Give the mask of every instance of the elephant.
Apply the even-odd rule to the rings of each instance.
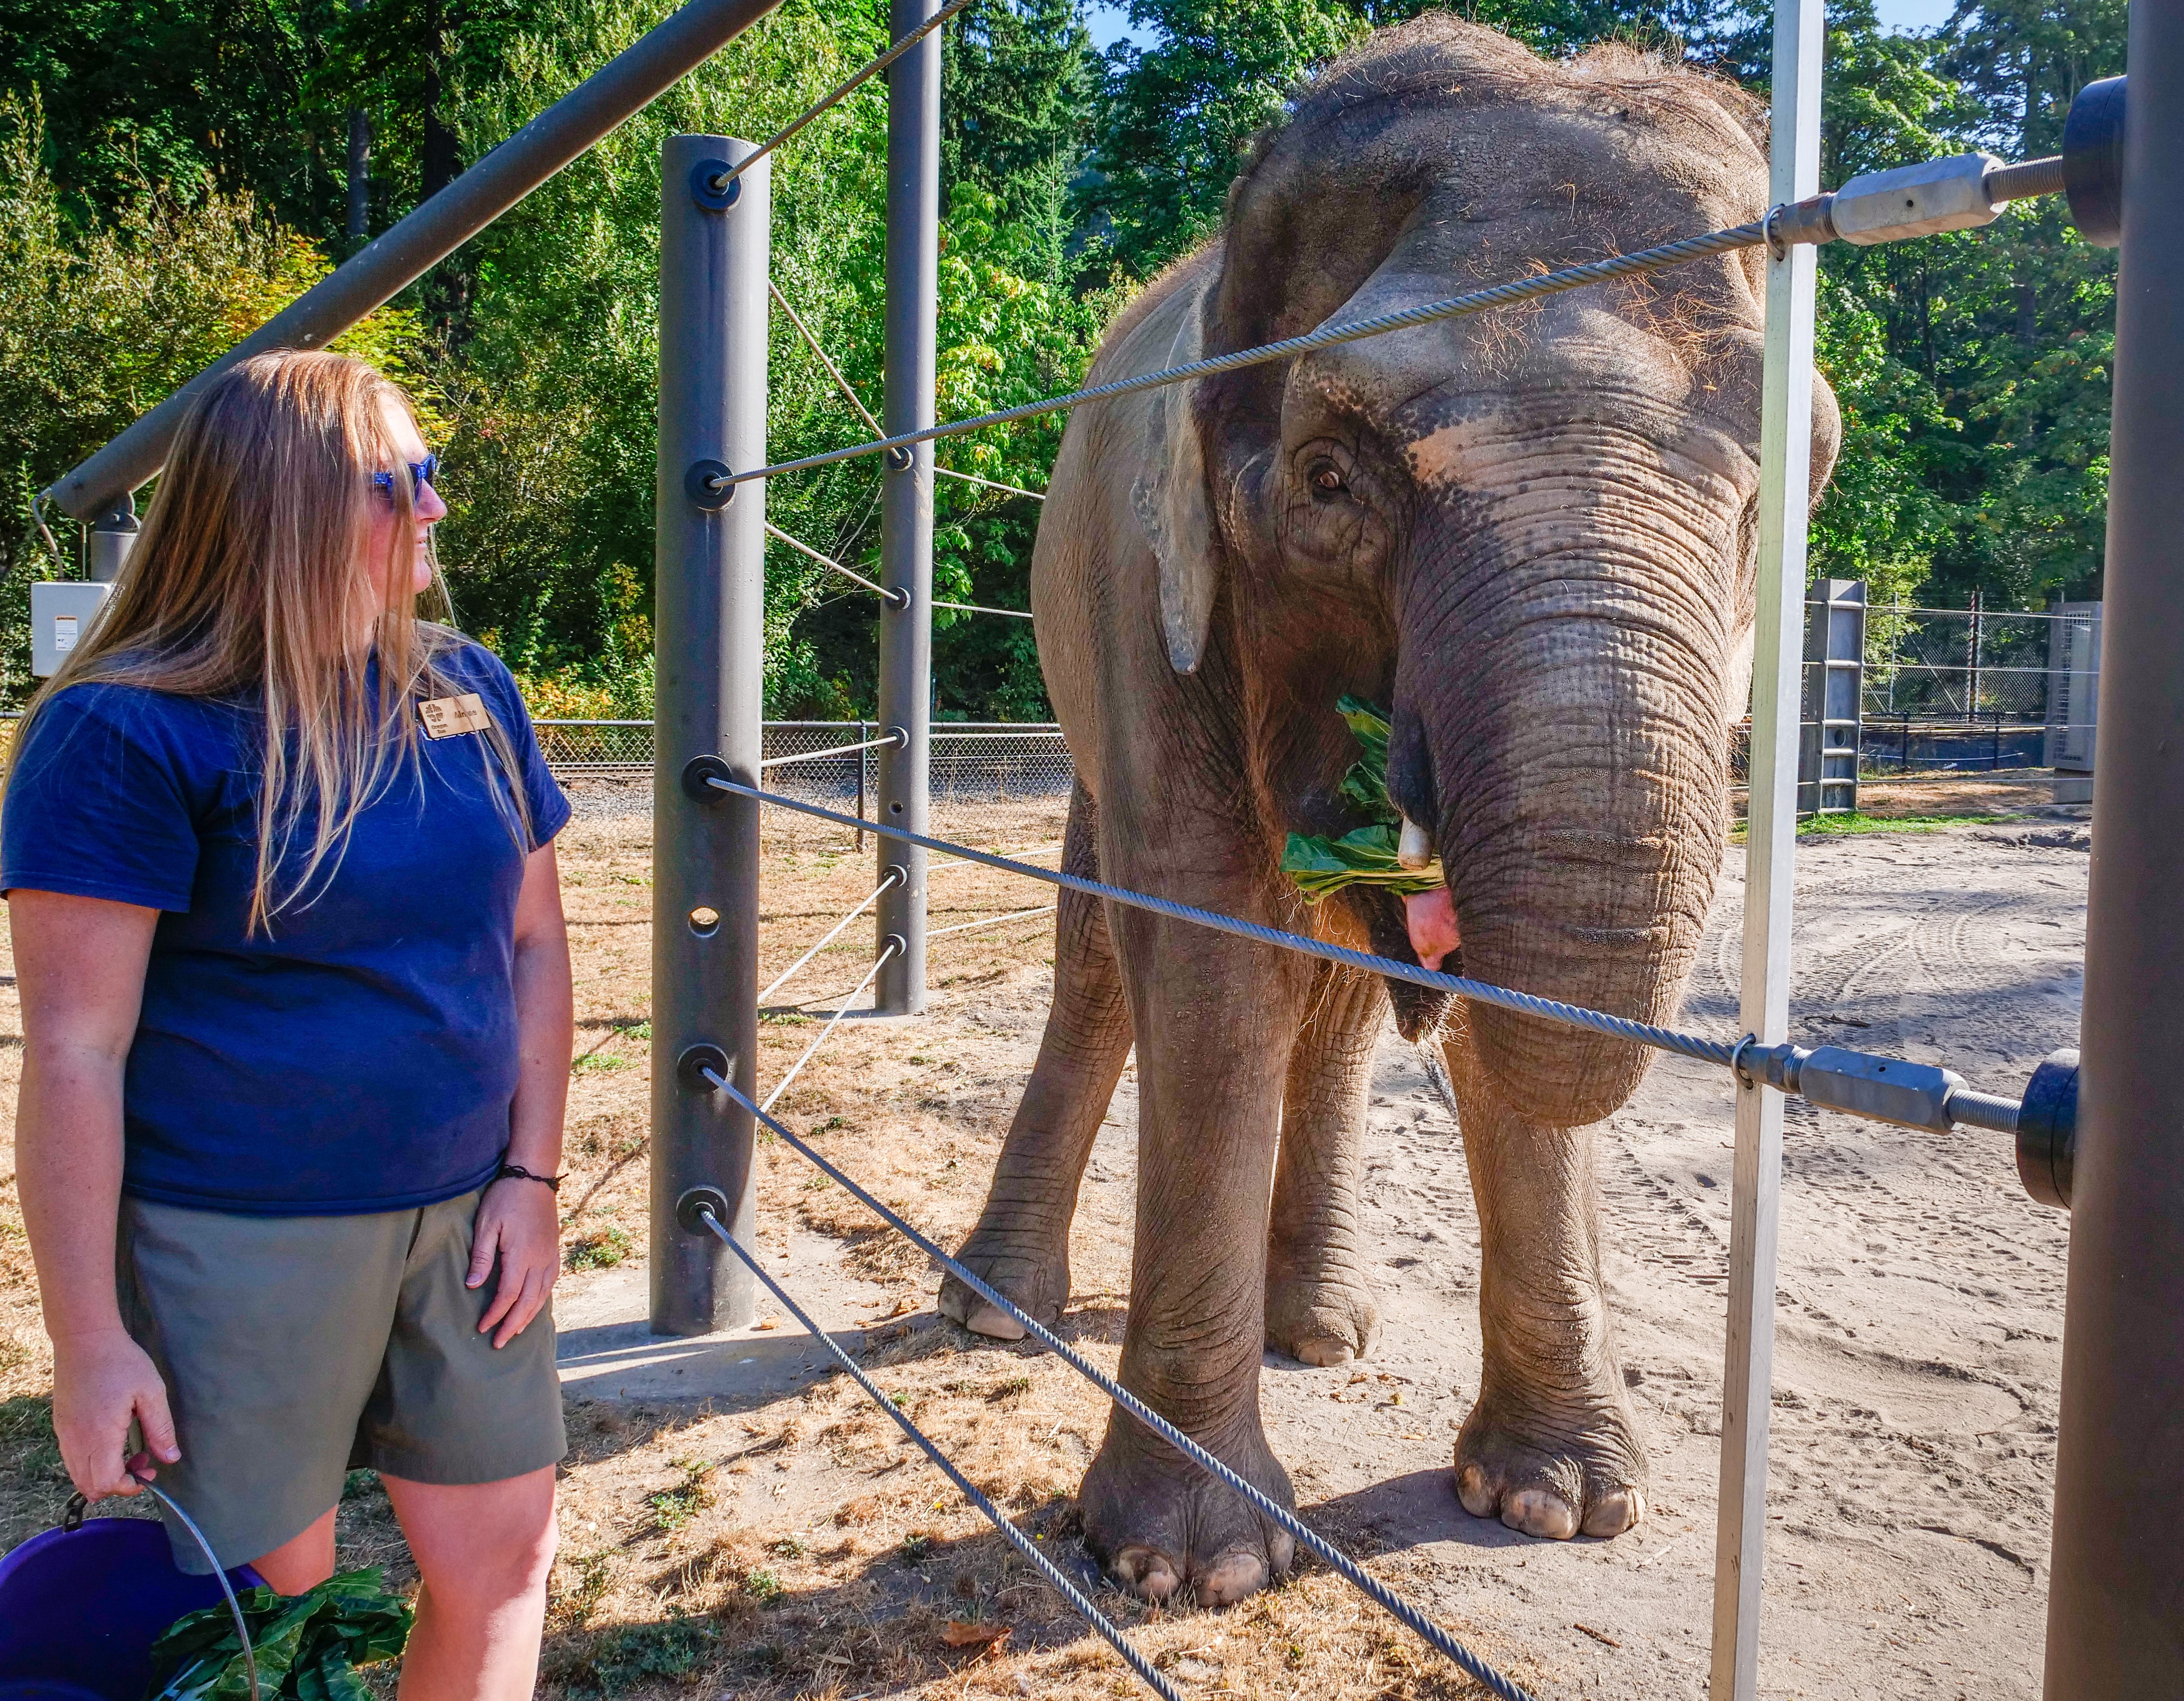
[[[1080,406],[1064,435],[1033,555],[1032,600],[1045,681],[1077,765],[1063,866],[1120,886],[1408,960],[1448,959],[1474,978],[1657,1024],[1673,1018],[1708,914],[1727,835],[1728,728],[1747,702],[1755,604],[1765,257],[1747,251]],[[1650,1054],[1631,1043],[1459,1000],[1137,909],[1064,892],[1050,1020],[962,1262],[1042,1322],[1069,1298],[1068,1234],[1082,1170],[1133,1044],[1140,1088],[1137,1229],[1120,1376],[1147,1404],[1283,1504],[1295,1502],[1258,1411],[1262,1353],[1333,1365],[1371,1351],[1378,1318],[1359,1248],[1359,1157],[1373,1053],[1388,1020],[1446,1063],[1480,1220],[1483,1357],[1479,1392],[1455,1445],[1452,1485],[1464,1509],[1537,1537],[1613,1537],[1643,1518],[1647,1472],[1602,1295],[1594,1127],[1637,1088]],[[1098,384],[1758,218],[1769,185],[1758,108],[1730,84],[1620,46],[1552,61],[1488,29],[1436,12],[1376,32],[1327,66],[1241,162],[1218,233],[1141,292],[1106,331],[1088,383]],[[1146,1598],[1234,1603],[1290,1568],[1290,1536],[1118,1410],[1080,1487],[1086,1544],[1121,1584]],[[1446,887],[1423,905],[1357,887],[1308,904],[1279,866],[1288,832],[1339,834],[1360,823],[1337,789],[1357,749],[1334,706],[1345,692],[1392,707],[1386,790],[1438,848]],[[1013,1339],[1021,1326],[950,1277],[940,1309],[978,1333]],[[1814,498],[1841,436],[1834,398],[1814,380]]]

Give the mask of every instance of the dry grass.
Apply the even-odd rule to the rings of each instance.
[[[562,1476],[562,1553],[553,1578],[543,1695],[652,1697],[1104,1696],[1138,1693],[1138,1682],[847,1378],[837,1375],[750,1409],[571,1398],[571,1451]],[[905,1243],[777,1142],[762,1141],[758,1166],[761,1241],[771,1246],[793,1226],[835,1239],[845,1270],[883,1288],[863,1363],[894,1401],[1096,1597],[1190,1694],[1430,1698],[1481,1693],[1329,1575],[1313,1571],[1228,1614],[1148,1610],[1099,1584],[1078,1543],[1072,1493],[1105,1428],[1105,1401],[1050,1358],[973,1337],[931,1313],[937,1278]],[[783,1102],[783,1117],[944,1245],[969,1226],[1021,1087],[1020,1061],[1043,1019],[1051,982],[1051,924],[1039,916],[948,937],[932,946],[933,1015],[916,1024],[844,1022]],[[569,1120],[566,1242],[577,1266],[645,1257],[650,822],[627,814],[580,818],[562,839],[580,1019]],[[49,1424],[50,1370],[12,1178],[12,1090],[5,1090],[8,1181],[0,1189],[0,1549],[57,1520],[67,1493]],[[825,824],[775,821],[764,848],[766,980],[872,889],[874,857]],[[775,1080],[816,1031],[813,1018],[855,987],[870,959],[872,928],[860,920],[777,996],[761,1029],[760,1082]],[[1089,1355],[1112,1370],[1119,1351],[1128,1248],[1092,1242],[1075,1248],[1075,1300],[1063,1326]],[[946,811],[935,831],[1053,864],[1062,825],[1059,803]],[[382,1492],[360,1471],[343,1505],[343,1562],[384,1564],[406,1587],[415,1576]],[[1021,880],[959,864],[933,877],[934,929],[1042,903]],[[20,1076],[20,1028],[11,973],[0,988],[0,1082]],[[1400,1584],[1407,1558],[1377,1561]]]

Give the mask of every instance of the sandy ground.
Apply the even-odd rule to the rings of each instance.
[[[552,1695],[1094,1695],[1134,1693],[1134,1682],[778,1308],[720,1342],[661,1344],[627,1324],[644,1307],[648,809],[635,790],[588,787],[565,842],[582,1021],[571,1095],[567,1275],[557,1298],[572,1439],[543,1693]],[[2030,1697],[2038,1690],[2066,1222],[2020,1193],[2004,1140],[1893,1131],[1791,1105],[1786,1152],[1763,1690],[1781,1696]],[[1267,1360],[1265,1408],[1306,1517],[1541,1695],[1702,1695],[1709,1615],[1728,1220],[1730,1097],[1719,1073],[1667,1059],[1602,1134],[1611,1302],[1654,1476],[1647,1523],[1616,1542],[1536,1543],[1463,1514],[1449,1487],[1448,1459],[1478,1373],[1477,1233],[1457,1128],[1391,1031],[1374,1082],[1367,1204],[1384,1333],[1366,1365],[1318,1370]],[[2045,1052],[2075,1041],[2086,864],[2080,825],[2048,821],[1806,840],[1801,849],[1795,1035],[1950,1063],[1978,1087],[2014,1093]],[[1090,1583],[1067,1500],[1106,1422],[1102,1401],[1050,1358],[974,1338],[935,1318],[924,1262],[776,1142],[760,1148],[760,1239],[768,1264],[850,1343],[882,1387],[1063,1564]],[[935,942],[933,1014],[919,1023],[845,1022],[783,1101],[786,1118],[945,1244],[968,1226],[1037,1043],[1052,980],[1047,924],[1034,916]],[[1104,1589],[1098,1598],[1189,1695],[1441,1696],[1481,1693],[1322,1570],[1226,1614],[1147,1611]],[[0,1548],[53,1521],[64,1496],[45,1411],[49,1372],[10,1187],[0,1212]],[[1112,1368],[1125,1311],[1134,1169],[1134,1078],[1126,1076],[1090,1165],[1074,1241],[1075,1289],[1064,1332]],[[837,834],[784,825],[768,837],[765,898],[769,978],[871,888],[872,860]],[[872,941],[858,923],[769,1006],[760,1079],[776,1080],[863,973]],[[1741,855],[1734,853],[1685,1018],[1703,1031],[1733,1031]],[[937,830],[1050,862],[1059,812],[1031,804],[949,812]],[[412,1577],[382,1493],[359,1472],[343,1509],[344,1559]],[[959,870],[934,876],[935,928],[1041,903],[1006,876]],[[12,979],[0,991],[0,1081],[20,1067]]]

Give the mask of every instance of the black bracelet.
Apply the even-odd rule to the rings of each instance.
[[[563,1176],[538,1175],[512,1163],[502,1162],[493,1179],[515,1178],[531,1180],[543,1183],[557,1194]]]

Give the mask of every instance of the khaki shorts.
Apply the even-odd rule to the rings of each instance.
[[[348,1470],[364,1466],[436,1486],[484,1483],[526,1474],[557,1462],[566,1452],[550,1309],[499,1350],[476,1328],[499,1281],[498,1270],[475,1291],[465,1287],[478,1192],[417,1209],[341,1216],[250,1216],[123,1199],[116,1256],[124,1324],[154,1360],[168,1390],[182,1460],[159,1467],[158,1483],[197,1520],[225,1566],[241,1565],[293,1539],[340,1500]],[[176,1564],[194,1575],[209,1569],[195,1542],[169,1520]]]

